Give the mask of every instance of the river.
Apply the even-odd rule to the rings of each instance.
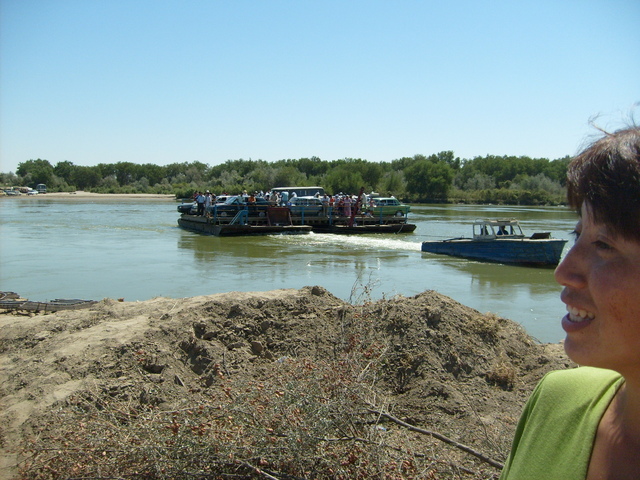
[[[559,300],[560,287],[554,281],[552,269],[484,263],[420,252],[421,241],[471,235],[472,220],[481,217],[518,217],[527,235],[536,231],[551,231],[554,237],[569,239],[575,223],[575,214],[564,207],[437,205],[413,206],[408,220],[418,226],[412,234],[343,236],[326,234],[284,235],[226,238],[200,235],[177,227],[177,202],[162,199],[65,197],[43,195],[36,197],[0,198],[0,291],[13,291],[31,300],[123,298],[128,301],[145,300],[159,296],[177,298],[236,291],[258,291],[320,285],[342,299],[357,302],[401,295],[410,296],[426,290],[435,290],[482,312],[492,312],[521,323],[531,335],[543,342],[556,342],[565,337],[559,323],[566,310]]]

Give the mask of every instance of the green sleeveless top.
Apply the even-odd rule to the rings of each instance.
[[[585,480],[587,473],[591,454],[599,422],[618,389],[624,381],[620,374],[613,371],[589,367],[581,367],[575,369],[550,372],[539,383],[527,403],[517,426],[511,452],[500,477],[501,480]]]

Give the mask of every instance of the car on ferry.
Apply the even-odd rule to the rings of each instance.
[[[221,203],[216,203],[208,208],[207,213],[211,215],[226,216],[234,216],[241,210],[248,210],[249,216],[258,216],[262,217],[266,216],[267,208],[272,205],[271,203],[262,197],[255,197],[255,201],[253,203],[248,201],[248,197],[239,195],[237,196],[231,196]]]
[[[302,196],[300,197],[295,197],[290,200],[288,206],[293,216],[320,216],[323,212],[323,204],[321,199],[314,196]]]
[[[397,217],[405,216],[410,212],[410,205],[403,204],[394,197],[373,197],[373,208],[369,207],[369,211],[371,211],[374,216],[399,216]]]
[[[177,206],[177,210],[179,213],[194,214],[197,212],[197,206],[196,202],[186,202]]]
[[[183,213],[196,215],[197,211],[197,202],[193,201],[191,202],[185,202],[177,206],[177,211],[182,214]],[[227,195],[217,195],[215,203],[224,203],[231,196]]]

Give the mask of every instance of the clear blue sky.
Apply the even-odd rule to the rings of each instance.
[[[544,0],[522,1],[314,0],[0,0],[0,172],[15,171],[19,162],[37,158],[87,165],[125,161],[162,164],[197,161],[213,165],[232,159],[274,160],[317,156],[326,161],[348,157],[379,161],[448,150],[465,159],[488,154],[557,158],[574,154],[592,130],[588,125],[590,117],[600,114],[601,126],[618,126],[640,99],[640,0]]]

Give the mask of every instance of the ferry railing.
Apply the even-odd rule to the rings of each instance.
[[[262,208],[252,204],[250,205],[238,205],[239,208],[230,223],[231,224],[236,224],[243,221],[242,225],[247,224],[249,215],[255,215],[266,216],[266,207],[263,215]],[[227,218],[227,215],[234,213],[226,208],[219,214],[218,209],[219,205],[215,205],[211,206],[205,211],[212,213],[211,217],[214,224]]]
[[[321,210],[317,210],[319,206],[315,205],[295,205],[295,212],[292,211],[292,214],[297,218],[299,217],[300,224],[305,225],[307,217],[311,217],[320,218],[323,216],[327,216],[326,211],[327,207],[323,206]],[[291,209],[294,205],[289,205],[288,208]],[[329,213],[329,217],[332,215]]]
[[[238,212],[231,221],[229,225],[245,225],[247,224],[248,214],[248,209],[242,209],[244,210],[239,210]]]

